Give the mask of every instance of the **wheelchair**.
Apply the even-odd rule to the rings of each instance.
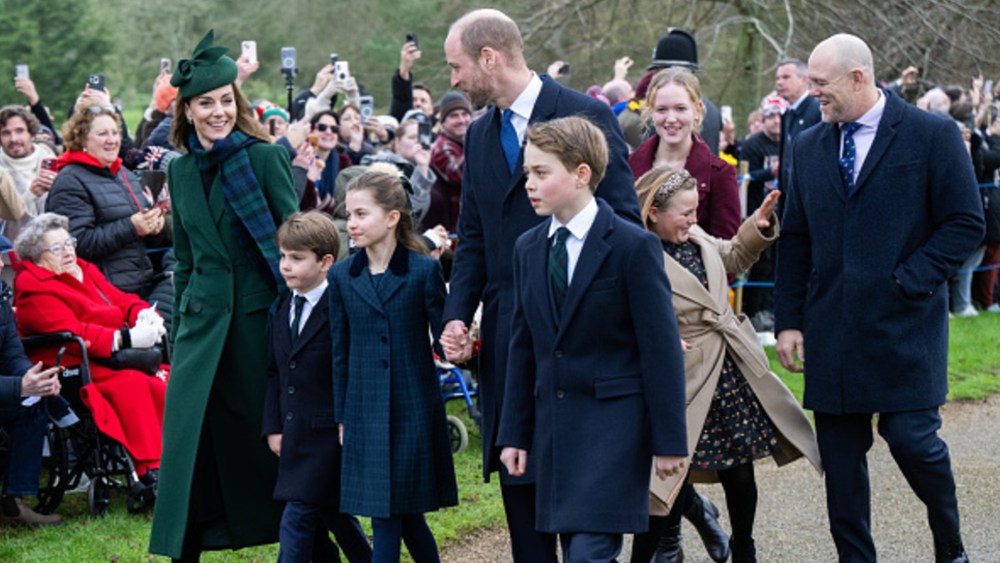
[[[130,457],[120,444],[100,432],[90,412],[81,399],[80,390],[90,382],[90,365],[84,341],[69,331],[42,335],[23,337],[22,342],[26,351],[57,346],[79,346],[83,362],[77,366],[68,366],[60,376],[62,387],[61,396],[66,399],[79,418],[79,422],[64,428],[50,421],[43,458],[36,511],[46,514],[54,513],[66,493],[86,487],[88,511],[96,516],[105,514],[110,504],[112,490],[124,490],[128,492],[126,503],[129,513],[137,513],[148,507],[152,501],[152,493],[139,480]]]
[[[470,372],[459,368],[451,363],[435,357],[435,367],[438,375],[443,401],[462,400],[466,404],[470,418],[481,428],[482,420],[482,415],[474,399],[478,397],[478,385]],[[452,415],[447,415],[448,432],[452,453],[456,454],[466,449],[468,445],[468,430],[463,422],[459,417]]]

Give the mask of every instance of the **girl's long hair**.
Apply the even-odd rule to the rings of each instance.
[[[370,169],[349,182],[346,192],[365,190],[370,193],[375,203],[387,213],[393,211],[398,211],[400,215],[395,234],[398,243],[410,250],[423,254],[428,254],[428,250],[417,233],[412,216],[409,198],[403,184],[404,179],[397,173],[376,169]]]

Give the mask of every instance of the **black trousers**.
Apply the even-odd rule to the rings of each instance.
[[[841,561],[877,561],[870,529],[870,488],[866,455],[873,443],[872,414],[832,414],[815,412],[816,433],[825,472],[828,514],[831,532]],[[948,447],[936,432],[942,427],[937,407],[923,410],[878,414],[878,433],[884,438],[896,463],[912,489],[927,508],[929,524],[936,541],[946,541],[959,535],[960,529],[955,483],[951,469]]]
[[[557,539],[556,535],[536,531],[536,488],[534,484],[501,484],[501,490],[512,547],[512,555],[514,563],[557,563]]]

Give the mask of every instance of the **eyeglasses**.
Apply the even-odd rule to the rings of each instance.
[[[319,132],[325,132],[328,130],[333,133],[338,133],[339,129],[337,125],[329,125],[320,123],[315,126],[315,129]]]
[[[71,237],[62,243],[55,243],[46,248],[45,251],[51,252],[54,256],[62,256],[67,250],[75,250],[77,243],[77,237]]]
[[[115,113],[115,109],[113,106],[97,105],[90,105],[86,106],[86,110],[96,114],[109,113]]]

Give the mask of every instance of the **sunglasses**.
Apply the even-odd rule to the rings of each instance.
[[[86,106],[86,110],[96,114],[109,113],[115,113],[115,109],[113,106],[95,105]]]
[[[337,125],[329,125],[320,123],[315,126],[315,129],[319,132],[324,132],[329,131],[333,133],[338,133],[339,129]]]

